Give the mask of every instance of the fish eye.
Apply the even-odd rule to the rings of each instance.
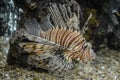
[[[86,42],[83,46],[83,49],[85,49],[89,46],[88,45]]]

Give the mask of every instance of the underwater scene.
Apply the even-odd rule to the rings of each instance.
[[[120,80],[120,0],[1,0],[0,3],[0,80]]]

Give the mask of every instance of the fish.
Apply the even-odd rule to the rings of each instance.
[[[57,14],[59,10],[56,4],[51,4],[51,6],[47,9],[50,11],[52,19],[53,19],[54,23],[55,24],[50,23],[49,19],[46,20],[49,21],[50,25],[52,24],[52,26],[45,30],[46,31],[42,30],[41,25],[35,19],[31,19],[26,21],[25,26],[29,32],[27,35],[24,35],[32,42],[20,42],[19,45],[22,48],[31,56],[33,56],[31,60],[35,60],[36,62],[36,63],[40,64],[45,63],[43,66],[45,65],[46,66],[48,70],[53,71],[66,71],[71,69],[74,68],[74,64],[75,64],[77,60],[78,62],[80,61],[84,62],[86,60],[94,60],[96,55],[92,48],[91,44],[87,42],[85,38],[83,36],[83,32],[85,32],[84,30],[80,30],[78,26],[79,25],[78,20],[80,19],[74,19],[78,17],[73,13],[70,14],[73,15],[68,18],[67,16],[68,22],[66,19],[65,21],[63,20],[65,15],[62,17],[59,11],[59,14]],[[37,31],[33,34],[29,31],[33,29],[28,29],[30,28],[34,28],[37,27],[37,28],[38,29],[33,31]],[[75,22],[71,23],[71,19],[76,20]],[[65,6],[61,5],[59,5],[59,7],[62,6],[61,8],[65,8]],[[59,15],[58,20],[55,21],[55,18],[56,20]],[[75,25],[72,25],[70,24],[74,24]],[[66,15],[68,15],[67,12]],[[42,26],[43,28],[43,23]],[[64,10],[63,12],[65,12]],[[49,16],[48,18],[50,18]],[[70,27],[68,26],[70,25]],[[38,33],[36,32],[38,31]],[[70,23],[69,22],[70,20]],[[40,63],[41,62],[43,63]]]

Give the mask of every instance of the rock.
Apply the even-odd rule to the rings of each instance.
[[[120,26],[118,25],[116,26],[114,27],[116,27],[112,33],[108,35],[110,36],[107,37],[108,43],[107,44],[109,48],[116,49],[116,50],[120,50]]]

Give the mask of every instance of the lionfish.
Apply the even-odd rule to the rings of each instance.
[[[95,57],[94,51],[92,50],[91,45],[87,43],[87,42],[83,36],[84,30],[79,30],[79,26],[78,28],[79,23],[78,16],[74,13],[71,12],[70,7],[66,7],[65,5],[61,5],[51,4],[49,8],[48,6],[48,11],[49,9],[50,13],[45,20],[49,22],[48,22],[50,26],[47,25],[42,27],[42,26],[38,24],[37,20],[34,19],[28,20],[25,22],[26,29],[29,31],[30,28],[28,27],[32,27],[33,29],[36,27],[40,29],[34,30],[33,31],[33,32],[37,31],[39,33],[34,33],[26,34],[26,37],[33,42],[22,42],[19,44],[23,49],[29,53],[32,59],[30,60],[33,60],[37,62],[39,64],[42,62],[48,68],[52,71],[56,70],[61,71],[66,71],[70,69],[74,68],[74,63],[75,65],[76,61],[93,60]],[[50,17],[52,20],[52,24],[50,21]],[[53,50],[58,50],[56,51]],[[46,22],[45,24],[47,24]]]

